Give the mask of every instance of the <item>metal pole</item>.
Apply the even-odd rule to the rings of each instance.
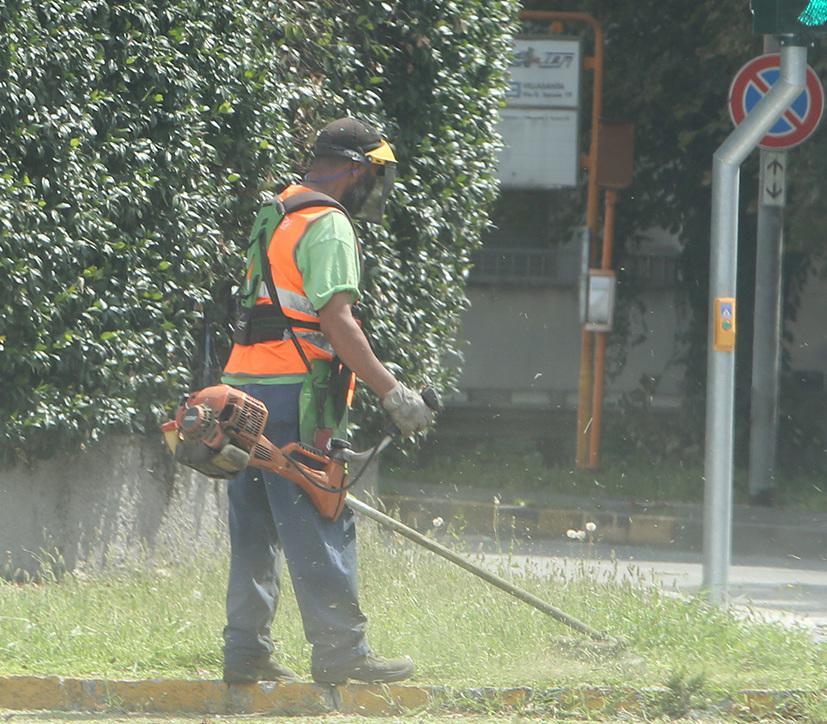
[[[596,337],[596,343],[594,367],[594,382],[592,408],[592,423],[590,431],[589,468],[594,469],[599,468],[604,394],[605,362],[608,332],[597,332]],[[605,193],[605,200],[603,246],[601,262],[601,269],[609,271],[612,267],[612,260],[618,192],[614,189],[607,189]]]
[[[752,501],[769,504],[774,491],[777,442],[780,366],[781,360],[782,293],[783,222],[784,210],[782,206],[768,206],[759,202],[758,217],[754,323],[749,474],[749,494]],[[764,171],[775,154],[761,151],[762,170],[761,177],[762,185],[773,182]]]
[[[584,69],[594,71],[593,77],[590,144],[586,164],[588,170],[586,224],[591,234],[591,239],[597,239],[599,220],[599,190],[597,182],[600,119],[602,114],[602,95],[604,70],[605,36],[602,24],[593,17],[585,13],[565,11],[524,10],[519,13],[522,20],[552,23],[556,21],[585,23],[590,26],[594,34],[594,55],[585,59]],[[577,419],[576,458],[577,467],[587,468],[589,455],[589,429],[592,423],[591,401],[592,397],[594,334],[581,329],[581,346]],[[596,261],[593,255],[592,262]]]
[[[600,120],[602,113],[602,101],[604,54],[604,34],[602,26],[596,22],[593,26],[595,46],[591,69],[594,71],[591,128],[591,138],[589,148],[586,223],[591,233],[590,239],[597,239],[599,221],[599,189],[598,184],[599,134]],[[582,329],[580,386],[578,410],[578,432],[577,463],[579,467],[584,468],[588,466],[590,438],[588,429],[594,423],[591,402],[594,380],[593,355],[595,334]],[[596,257],[596,247],[592,247],[592,264]]]
[[[580,362],[578,381],[578,390],[576,463],[578,467],[583,468],[587,467],[589,453],[590,431],[593,422],[591,404],[592,397],[594,342],[594,334],[581,328],[581,339]]]
[[[345,502],[351,509],[402,535],[412,541],[422,546],[500,589],[537,609],[569,627],[587,635],[596,640],[609,640],[608,635],[593,628],[528,592],[468,561],[454,552],[393,518],[384,514],[349,494]]]
[[[704,568],[703,583],[711,603],[717,605],[726,604],[731,547],[733,424],[735,379],[735,352],[715,350],[714,340],[716,299],[736,296],[737,276],[738,205],[740,166],[789,105],[795,100],[805,87],[807,50],[803,47],[785,46],[781,52],[780,77],[766,96],[715,152],[713,166],[711,238],[710,249],[710,323],[708,343],[704,517]]]
[[[781,356],[783,235],[784,201],[783,175],[786,170],[786,152],[770,152],[761,150],[758,201],[756,266],[755,278],[754,329],[752,369],[749,474],[749,494],[752,501],[763,504],[770,504],[774,493],[777,443],[780,368]],[[771,36],[765,36],[764,53],[778,52],[778,42]],[[781,175],[781,185],[776,184]]]

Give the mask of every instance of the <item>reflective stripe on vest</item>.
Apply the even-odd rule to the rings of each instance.
[[[304,331],[299,328],[294,328],[294,332],[299,339],[317,348],[332,357],[335,353],[334,349],[327,340],[323,333],[308,330]],[[292,342],[289,331],[285,330],[281,340]]]
[[[318,315],[312,304],[306,296],[294,292],[277,286],[276,289],[281,307],[287,315],[293,317],[297,313],[313,316],[318,320]],[[270,296],[265,283],[262,282],[259,289],[257,300],[257,304],[266,303],[271,303]]]

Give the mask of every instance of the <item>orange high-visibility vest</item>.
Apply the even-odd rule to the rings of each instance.
[[[319,323],[319,316],[304,292],[302,275],[296,263],[296,249],[311,223],[328,213],[342,213],[330,207],[309,207],[289,214],[283,219],[274,232],[269,242],[267,254],[280,305],[286,316],[298,322]],[[224,371],[227,375],[256,376],[300,375],[308,372],[307,368],[292,340],[287,337],[282,340],[266,341],[248,345],[234,344]],[[296,327],[294,331],[309,362],[318,359],[331,360],[335,351],[320,331],[309,330]],[[265,284],[261,281],[255,305],[273,305]],[[282,201],[298,193],[310,191],[306,186],[290,185],[278,196]],[[248,282],[253,272],[250,267],[247,271]]]

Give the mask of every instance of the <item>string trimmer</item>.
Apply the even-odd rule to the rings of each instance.
[[[369,464],[391,441],[398,430],[390,428],[378,444],[363,452],[353,451],[347,441],[332,439],[325,451],[294,442],[280,448],[271,443],[264,435],[268,414],[265,405],[248,394],[226,385],[217,385],[192,393],[183,399],[173,419],[162,425],[165,440],[178,462],[214,478],[232,478],[248,466],[270,471],[288,479],[303,488],[323,517],[334,520],[340,515],[344,505],[415,542],[572,628],[598,640],[607,640],[607,636],[524,590],[468,561],[449,549],[348,494],[359,480]],[[435,411],[442,409],[438,395],[431,387],[422,392],[423,400]],[[347,473],[348,463],[361,463],[361,470],[350,480]]]

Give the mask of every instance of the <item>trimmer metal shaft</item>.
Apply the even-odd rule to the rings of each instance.
[[[474,564],[442,545],[348,494],[346,504],[353,510],[396,532],[466,570],[501,590],[533,607],[569,627],[587,635],[595,640],[606,641],[610,639],[608,635],[593,628],[534,595],[514,585],[503,578]]]

